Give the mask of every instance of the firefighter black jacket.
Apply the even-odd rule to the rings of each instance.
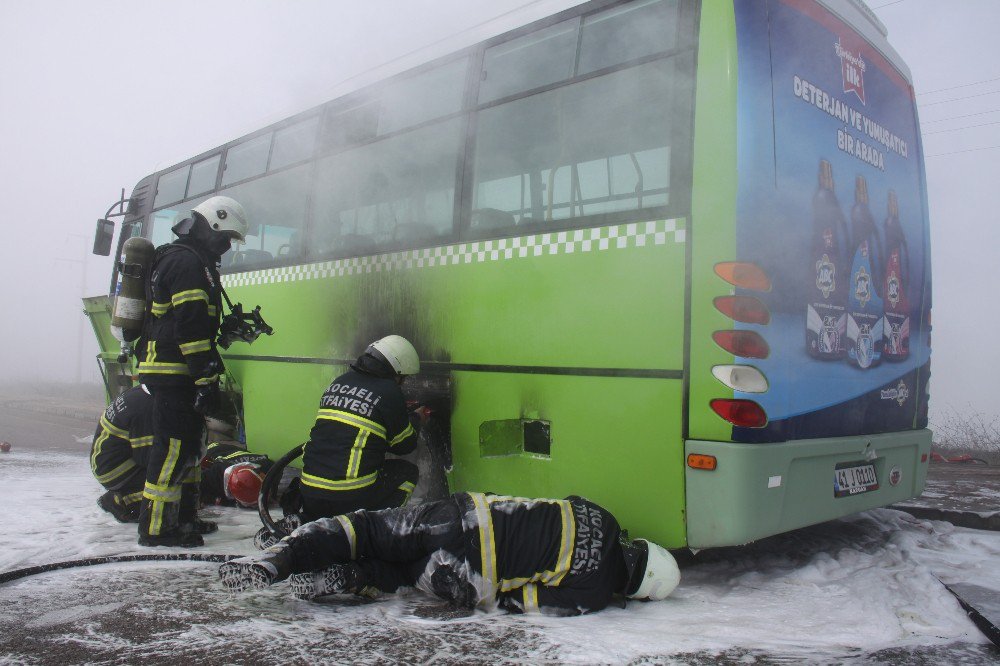
[[[139,385],[122,393],[113,400],[99,419],[91,450],[91,465],[94,476],[102,484],[110,486],[137,467],[145,468],[152,439],[152,397]]]
[[[333,564],[354,561],[363,574],[360,585],[389,593],[411,585],[465,608],[501,606],[512,612],[539,612],[558,615],[575,615],[602,610],[626,587],[628,576],[620,542],[620,527],[610,511],[575,495],[562,500],[532,499],[476,493],[458,493],[447,499],[382,511],[359,511],[313,522],[301,527],[289,541],[293,571],[318,571]]]
[[[185,386],[210,384],[218,380],[222,365],[216,346],[221,310],[221,284],[215,261],[193,240],[184,237],[157,249],[151,268],[147,295],[150,299],[144,330],[138,349],[140,382],[155,386]]]
[[[388,452],[402,456],[413,451],[417,443],[416,431],[408,415],[402,390],[393,379],[352,370],[336,378],[322,396],[316,421],[303,452],[303,471],[301,479],[303,486],[326,491],[348,491],[361,489],[374,484]]]
[[[467,556],[474,569],[478,563],[482,576],[481,598],[486,602],[495,596],[501,606],[511,612],[542,612],[559,615],[575,615],[604,609],[616,594],[623,591],[627,580],[624,558],[619,544],[620,528],[614,516],[603,508],[578,496],[571,496],[563,500],[533,499],[460,492],[454,497],[466,510]]]

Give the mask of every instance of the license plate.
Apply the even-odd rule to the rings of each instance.
[[[836,466],[834,480],[835,497],[842,497],[855,495],[871,491],[877,490],[879,486],[874,464],[850,463]]]

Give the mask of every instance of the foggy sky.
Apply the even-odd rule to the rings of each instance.
[[[333,0],[147,0],[139,3],[122,0],[0,0],[0,223],[8,236],[0,246],[0,362],[5,379],[38,378],[72,382],[81,370],[84,380],[98,381],[95,338],[85,322],[82,366],[77,359],[81,314],[80,296],[107,293],[112,259],[90,255],[95,221],[142,176],[336,96],[350,78],[521,6],[540,16],[560,0],[368,0],[362,3]],[[975,150],[1000,144],[1000,109],[1000,80],[925,95],[921,93],[1000,77],[1000,3],[995,0],[872,0],[870,4],[889,29],[889,40],[912,69],[924,136],[930,208],[934,289],[931,420],[946,407],[997,415],[992,377],[999,360],[1000,303],[994,275],[1000,243],[1000,149]],[[940,131],[980,123],[983,127],[957,131]],[[935,121],[984,112],[967,118]]]

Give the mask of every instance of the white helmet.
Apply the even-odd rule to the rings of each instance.
[[[680,580],[680,573],[676,562],[672,555],[667,550],[660,546],[644,539],[635,539],[634,543],[642,542],[646,544],[647,550],[647,556],[645,569],[638,587],[633,593],[628,595],[629,598],[638,599],[661,600],[667,597],[677,586]]]
[[[389,335],[374,342],[366,349],[366,353],[378,352],[374,356],[384,358],[398,375],[403,376],[419,374],[420,366],[418,354],[412,344],[403,337],[396,335]]]
[[[192,212],[200,215],[206,220],[212,230],[226,233],[240,242],[244,242],[248,229],[248,223],[244,209],[241,204],[229,197],[223,196],[213,196],[193,208]]]

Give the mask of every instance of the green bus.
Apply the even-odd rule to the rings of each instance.
[[[223,284],[235,301],[259,306],[275,334],[223,351],[230,402],[249,448],[278,457],[307,439],[322,391],[372,340],[393,332],[411,340],[421,355],[422,370],[405,388],[415,400],[437,399],[437,430],[428,445],[447,466],[447,487],[528,496],[583,495],[610,508],[631,531],[677,549],[733,545],[916,496],[923,491],[931,439],[927,424],[931,292],[925,176],[913,88],[907,68],[886,40],[886,31],[861,0],[595,0],[572,6],[330,101],[142,178],[121,206],[118,245],[138,234],[158,245],[172,240],[170,227],[206,197],[223,193],[243,203],[252,226],[246,242],[223,257]],[[133,381],[132,368],[109,329],[112,295],[86,299],[111,395]]]

